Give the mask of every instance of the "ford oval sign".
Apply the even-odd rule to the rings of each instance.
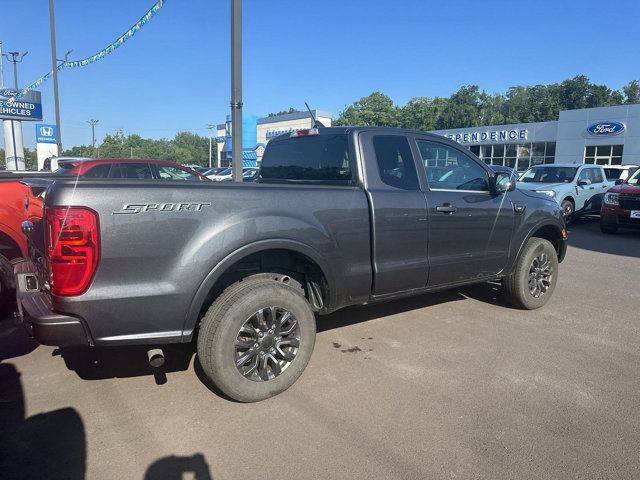
[[[624,124],[620,122],[610,121],[612,122],[598,122],[591,125],[587,128],[588,133],[595,136],[606,136],[617,135],[623,132],[626,128]]]
[[[18,94],[19,90],[18,90],[14,88],[4,88],[0,89],[0,96],[7,97],[9,98],[14,97]]]

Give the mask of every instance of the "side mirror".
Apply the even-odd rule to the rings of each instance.
[[[506,172],[496,172],[494,176],[494,180],[495,192],[499,194],[515,190],[516,182],[514,177],[510,173]]]
[[[624,180],[622,179],[616,179],[614,183],[616,185],[620,185],[624,183]]]
[[[591,184],[590,180],[584,179],[580,179],[577,181],[577,185],[580,186],[586,186]]]

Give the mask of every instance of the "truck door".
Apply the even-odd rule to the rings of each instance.
[[[473,157],[463,148],[416,136],[416,146],[425,170],[427,185],[424,192],[428,203],[429,223],[429,286],[443,285],[486,277],[500,272],[506,267],[514,220],[514,211],[508,193],[496,195],[490,190],[489,171],[478,159]]]
[[[365,172],[366,189],[371,211],[372,237],[372,261],[374,274],[373,295],[380,295],[399,292],[426,286],[428,275],[428,228],[426,200],[420,188],[416,166],[409,141],[405,135],[364,132],[360,135],[360,143],[366,167]]]

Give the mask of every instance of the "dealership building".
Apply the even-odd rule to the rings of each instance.
[[[243,166],[255,166],[261,159],[268,140],[282,134],[312,128],[313,124],[313,119],[308,111],[301,111],[281,115],[258,118],[250,116],[243,116]],[[230,116],[227,116],[226,122],[217,126],[217,134],[216,138],[218,151],[219,166],[227,166],[231,165],[232,151],[232,145],[231,136],[233,127]],[[325,111],[313,110],[313,116],[325,126],[331,126],[331,113]]]
[[[442,130],[431,132],[445,136],[465,146],[488,164],[505,165],[524,172],[529,166],[547,163],[591,163],[607,165],[640,164],[640,104],[625,105],[561,111],[557,121],[489,126]]]
[[[487,126],[442,130],[431,132],[445,136],[465,146],[488,164],[504,165],[523,171],[533,165],[548,163],[590,163],[609,165],[640,164],[640,104],[625,105],[560,111],[557,121]],[[246,166],[257,165],[269,140],[281,134],[312,127],[313,121],[309,112],[295,112],[282,115],[260,118],[245,116],[243,120],[243,157]],[[226,123],[217,125],[218,156],[221,166],[231,165],[231,122],[229,116]],[[315,110],[313,115],[326,126],[331,126],[331,112]]]

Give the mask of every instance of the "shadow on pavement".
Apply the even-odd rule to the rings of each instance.
[[[568,239],[569,247],[572,247],[607,254],[640,258],[640,230],[627,229],[621,228],[614,234],[604,234],[600,230],[598,218],[588,217],[576,219],[568,229]]]
[[[25,401],[20,376],[14,365],[2,363],[0,369],[0,477],[10,479],[66,479],[73,480],[85,478],[86,468],[86,441],[83,421],[77,411],[71,408],[65,408],[25,418]]]
[[[212,480],[213,478],[210,472],[209,466],[201,452],[188,457],[180,456],[171,456],[162,458],[150,465],[145,474],[144,480],[181,480],[187,478],[197,480]]]
[[[444,303],[455,301],[465,300],[466,296],[455,290],[427,294],[415,297],[410,297],[383,303],[351,307],[343,309],[329,315],[319,317],[317,324],[317,329],[318,333],[385,317]]]
[[[195,351],[195,344],[174,344],[176,345],[156,346],[162,348],[165,354],[165,364],[159,368],[151,367],[148,362],[147,351],[149,347],[143,346],[93,347],[61,348],[54,350],[52,355],[62,357],[68,369],[75,372],[81,378],[87,380],[95,380],[113,378],[122,378],[154,375],[157,385],[166,383],[166,373],[187,370]]]
[[[33,339],[29,337],[23,327],[15,322],[12,317],[4,318],[0,317],[0,361],[25,355],[33,351],[38,347],[38,343]]]

